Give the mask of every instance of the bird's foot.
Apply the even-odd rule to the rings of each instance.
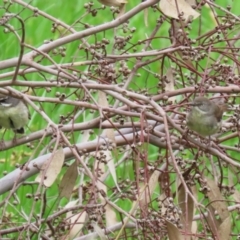
[[[0,151],[3,151],[6,146],[5,142],[2,138],[2,140],[0,140]]]

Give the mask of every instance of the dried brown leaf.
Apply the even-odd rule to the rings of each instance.
[[[240,192],[236,190],[235,190],[234,194],[232,194],[233,199],[238,202],[240,202]]]
[[[192,236],[191,240],[198,240],[199,239],[198,236],[197,231],[198,233],[198,225],[197,221],[193,221],[192,226],[192,230],[191,228],[192,232]]]
[[[102,107],[109,107],[109,103],[108,103],[106,94],[104,92],[100,91],[99,90],[98,101],[99,105]],[[114,142],[114,143],[116,142],[115,139],[114,130],[112,129],[106,129],[104,132],[104,133],[107,137],[108,138]]]
[[[174,86],[175,84],[175,82],[172,69],[171,66],[167,71],[166,75],[167,79],[167,84],[166,82],[165,90],[166,92],[170,92],[175,90]],[[170,97],[169,99],[170,101],[175,102],[176,98],[177,97]]]
[[[104,92],[100,91],[98,91],[98,101],[100,105],[100,106],[105,107],[109,107],[109,106],[106,95]]]
[[[164,215],[167,210],[167,205],[166,204],[162,204],[161,207],[161,216],[165,216]],[[163,192],[159,197],[158,195],[159,202],[161,202],[166,201],[166,197],[167,198],[165,193]]]
[[[94,230],[97,234],[100,240],[105,240],[109,239],[105,234],[103,228],[102,230],[96,222],[93,222],[92,225],[94,229]]]
[[[230,216],[224,220],[219,227],[218,232],[219,230],[219,238],[220,236],[219,240],[229,240],[233,238],[230,237],[231,231],[231,218]]]
[[[63,177],[59,186],[60,198],[65,197],[69,199],[72,193],[78,174],[77,167],[77,163],[75,160],[74,162],[67,170]]]
[[[145,183],[141,188],[139,192],[141,193],[140,204],[141,207],[147,207],[151,199],[151,197],[158,183],[158,180],[160,173],[159,171],[154,171],[151,176],[149,180],[148,186],[146,188]]]
[[[64,152],[62,148],[60,148],[52,154],[48,161],[46,161],[43,165],[39,175],[36,177],[35,181],[40,183],[43,182],[43,183],[46,187],[50,187],[53,184],[61,170],[64,162],[65,157]]]
[[[118,223],[118,222],[117,218],[116,213],[112,207],[108,204],[106,204],[105,207],[105,212],[106,222],[106,226],[109,227],[113,225]]]
[[[208,178],[207,179],[207,184],[209,188],[209,190],[207,194],[210,201],[211,201],[211,205],[217,212],[222,222],[223,221],[229,217],[229,213],[228,208],[226,202],[219,189],[219,188],[216,183],[212,179]]]
[[[195,5],[196,6],[197,5],[196,0],[186,0],[187,3],[191,6]]]
[[[119,187],[117,182],[117,178],[116,171],[114,163],[112,156],[112,153],[108,150],[104,151],[104,153],[106,157],[107,164],[110,172],[117,187],[119,191],[121,191]],[[99,96],[98,101],[100,105],[105,107],[109,107],[109,106],[105,92],[99,91]],[[116,143],[115,138],[114,130],[112,129],[108,129],[104,130],[104,135],[114,143]],[[103,172],[105,172],[105,169],[102,169]]]
[[[220,224],[218,220],[215,217],[215,211],[214,209],[211,205],[207,207],[208,211],[207,217],[206,217],[208,224],[209,228],[210,227],[213,234],[214,235],[218,238],[216,239],[219,239],[219,235],[218,230]]]
[[[87,218],[88,216],[87,212],[85,211],[80,212],[80,213],[75,214],[74,215],[72,211],[68,211],[66,215],[66,219],[68,219],[68,223],[71,225],[71,229],[70,227],[68,238],[65,239],[73,239],[80,234],[81,230],[84,226]],[[79,205],[79,200],[75,200],[67,203],[67,205],[63,208],[66,209],[76,206],[78,203]]]
[[[199,239],[198,237],[198,233],[197,235],[198,231],[198,225],[197,221],[193,221],[192,224],[192,230],[191,228],[192,235],[192,239],[190,240],[197,240]],[[196,186],[192,186],[191,189],[192,193],[196,200],[198,197],[198,191]],[[195,210],[194,213],[195,215]]]
[[[178,200],[179,206],[181,209],[182,210],[181,221],[183,225],[183,229],[189,233],[191,233],[193,220],[195,205],[194,207],[194,202],[190,196],[188,194],[186,198],[186,192],[184,187],[182,184],[179,186],[178,193]],[[188,239],[190,240],[192,238],[189,236],[185,236],[185,239],[188,240]]]
[[[161,0],[159,6],[161,10],[166,16],[171,17],[177,19],[179,19],[179,15],[180,13],[184,13],[183,17],[187,20],[187,19],[191,18],[195,19],[195,18],[199,17],[200,14],[193,9],[190,5],[189,3],[188,3],[184,0],[177,0],[179,1],[171,0]],[[177,7],[176,5],[177,2]]]
[[[231,170],[232,169],[228,169],[228,185],[230,189],[233,185],[234,187],[234,178],[235,176]]]
[[[116,170],[113,159],[112,154],[111,152],[107,150],[108,151],[104,151],[106,156],[107,165],[111,175],[118,190],[121,192],[121,190],[118,185],[117,179],[117,175]]]
[[[69,231],[69,238],[67,239],[73,239],[77,236],[81,234],[80,233],[82,229],[85,225],[85,224],[87,217],[88,216],[86,211],[84,211],[75,215],[70,215],[72,216],[66,219],[70,220],[71,228]]]
[[[98,181],[96,182],[97,186],[98,190],[99,188],[99,193],[98,193],[100,201],[102,202],[100,203],[106,204],[106,199],[105,201],[104,195],[108,194],[107,193],[107,188],[105,184],[101,181]],[[98,169],[104,169],[100,167],[101,165],[105,165],[104,164],[100,164],[102,163],[98,164],[99,168],[98,166]]]
[[[101,203],[105,205],[105,213],[106,223],[107,227],[111,226],[117,223],[117,219],[116,214],[113,208],[108,204],[106,204],[106,201],[102,194],[102,193],[107,194],[107,188],[105,184],[101,181],[101,177],[99,182],[98,180],[97,182],[97,186],[99,190],[100,190],[98,195],[101,202]],[[98,167],[102,169],[101,170],[103,173],[104,171],[105,164],[99,162]]]
[[[181,233],[175,225],[168,221],[166,221],[167,229],[169,240],[182,240],[184,239]]]

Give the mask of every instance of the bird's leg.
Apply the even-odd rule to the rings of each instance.
[[[17,134],[23,134],[24,133],[24,129],[22,128],[18,129],[14,129],[13,132],[14,130],[14,139],[13,137],[12,142],[15,146],[17,142],[18,137],[17,139]]]
[[[17,134],[14,130],[14,138],[12,140],[13,144],[15,145],[17,141]]]
[[[0,151],[2,151],[5,147],[6,146],[4,140],[4,136],[6,132],[6,129],[5,129],[2,136],[0,143]],[[1,126],[0,129],[2,128]]]
[[[183,139],[187,140],[187,136],[188,136],[190,130],[187,128],[185,132],[183,133],[182,137]]]
[[[210,137],[209,135],[208,142],[209,147],[215,147],[216,146],[215,142],[218,140],[214,137],[214,139],[211,135]]]

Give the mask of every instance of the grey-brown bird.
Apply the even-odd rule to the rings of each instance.
[[[196,132],[200,135],[206,137],[204,136],[209,136],[214,134],[218,131],[221,126],[221,122],[223,114],[223,112],[227,110],[228,108],[227,104],[221,103],[217,103],[216,101],[210,100],[204,97],[196,97],[192,103],[189,104],[192,106],[190,111],[187,116],[187,124],[188,128]]]
[[[27,105],[21,100],[17,98],[10,96],[0,94],[0,127],[6,128],[7,129],[11,129],[16,133],[23,134],[24,132],[24,127],[28,122],[30,118],[30,114]]]

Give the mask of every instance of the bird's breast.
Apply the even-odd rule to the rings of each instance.
[[[187,117],[187,125],[189,128],[190,129],[198,133],[203,136],[208,136],[213,134],[217,132],[220,126],[221,122],[217,121],[216,117],[211,114],[207,114],[206,112],[200,111],[197,110],[193,108],[189,113]]]
[[[0,126],[6,128],[10,128],[17,129],[21,128],[27,124],[29,116],[28,109],[23,102],[19,102],[19,104],[15,106],[10,107],[2,106],[0,104]]]

